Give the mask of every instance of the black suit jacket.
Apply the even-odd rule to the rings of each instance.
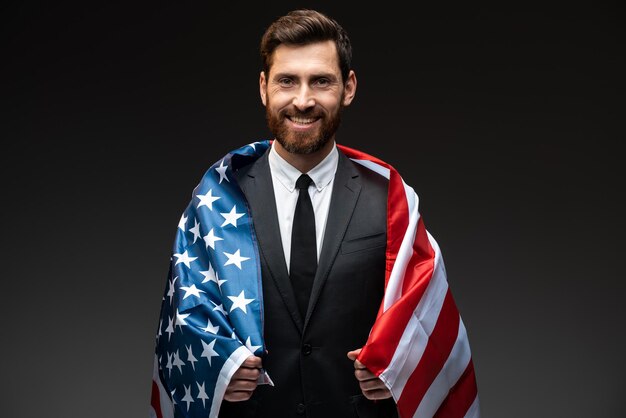
[[[248,202],[260,251],[264,304],[264,337],[268,352],[263,359],[263,364],[276,386],[260,385],[248,402],[223,402],[219,416],[224,418],[265,417],[296,417],[323,418],[368,417],[385,418],[398,416],[394,400],[370,401],[363,396],[354,374],[353,362],[346,357],[347,351],[363,347],[382,301],[384,286],[388,180],[354,162],[340,152],[323,243],[306,317],[301,319],[289,278],[284,256],[268,159],[269,149],[264,156],[237,171],[236,176]]]

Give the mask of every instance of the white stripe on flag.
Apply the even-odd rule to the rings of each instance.
[[[440,406],[447,396],[450,390],[456,383],[468,366],[471,356],[465,326],[460,319],[457,338],[449,356],[442,369],[425,394],[422,401],[414,414],[414,418],[429,418],[434,416]]]

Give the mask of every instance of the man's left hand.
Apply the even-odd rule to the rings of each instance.
[[[392,396],[389,390],[379,378],[365,367],[361,362],[357,360],[357,357],[361,351],[361,348],[347,353],[348,358],[354,362],[355,376],[359,382],[360,387],[364,396],[370,400],[380,400],[389,398]]]

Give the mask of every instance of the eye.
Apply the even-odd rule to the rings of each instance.
[[[330,80],[326,78],[320,78],[315,81],[315,84],[320,87],[326,87],[330,84]]]
[[[278,80],[278,84],[282,87],[289,87],[293,85],[294,83],[293,79],[287,77],[283,77],[279,79]]]

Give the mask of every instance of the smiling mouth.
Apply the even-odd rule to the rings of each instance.
[[[288,119],[294,123],[300,125],[309,125],[316,121],[318,118],[311,117],[291,116],[287,116]]]

